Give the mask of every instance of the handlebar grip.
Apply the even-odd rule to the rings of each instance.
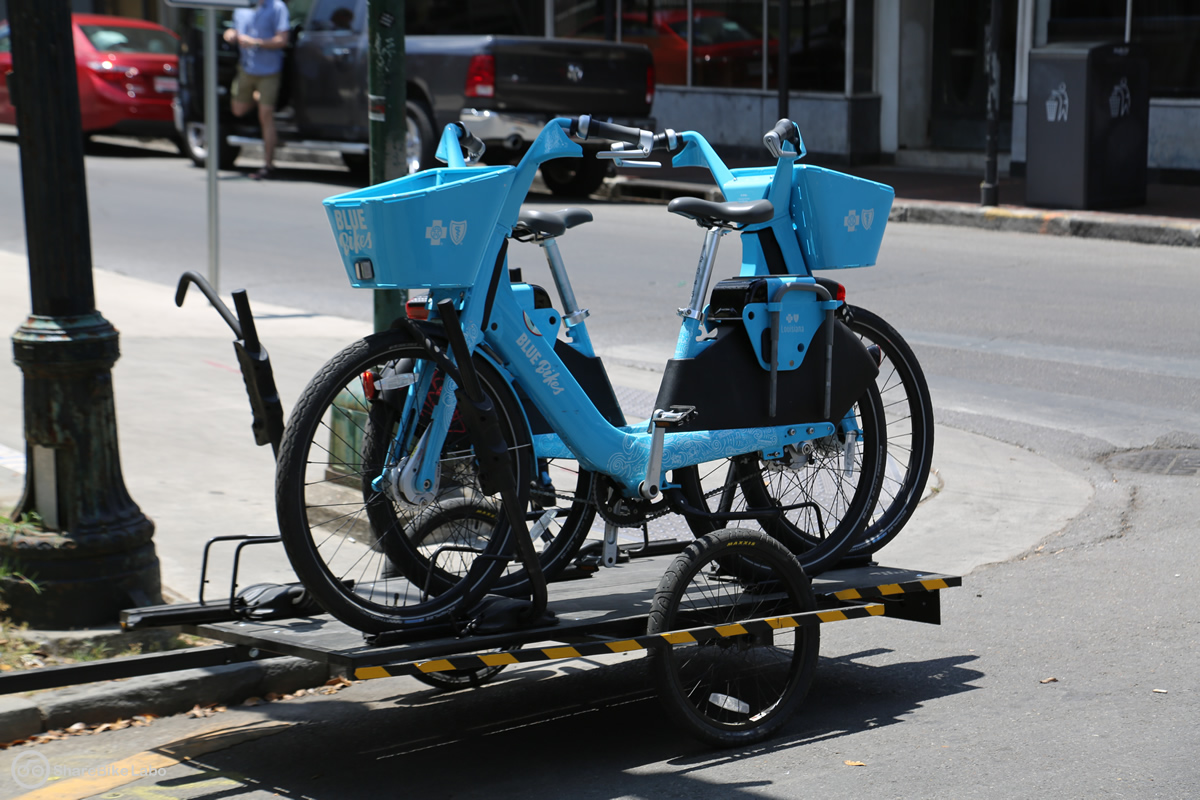
[[[576,135],[585,140],[592,138],[599,138],[620,141],[635,145],[640,143],[643,131],[639,129],[593,119],[588,115],[583,115],[571,121],[570,135]]]
[[[473,161],[478,160],[483,154],[486,148],[484,142],[481,140],[466,127],[465,124],[460,121],[455,123],[458,127],[460,131],[459,136],[459,143],[468,152],[468,160]]]
[[[783,146],[785,142],[791,144],[795,153],[800,153],[801,143],[799,132],[796,124],[787,118],[778,120],[773,129],[764,134],[763,141],[768,150],[774,157],[779,158],[784,154]]]
[[[680,142],[678,135],[671,129],[666,129],[664,132],[654,135],[651,151],[661,151],[673,152],[678,149]]]

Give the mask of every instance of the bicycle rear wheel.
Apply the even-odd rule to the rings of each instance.
[[[887,430],[886,460],[880,493],[865,531],[847,552],[852,556],[874,553],[895,538],[916,509],[930,473],[934,441],[934,423],[930,392],[924,374],[911,348],[894,328],[876,314],[856,306],[845,306],[843,322],[866,344],[879,346],[883,356],[876,383],[881,395]]]
[[[879,391],[871,384],[833,435],[814,441],[808,454],[789,447],[781,458],[765,460],[756,452],[673,471],[673,477],[690,505],[715,513],[744,512],[791,506],[799,506],[774,516],[765,514],[756,521],[762,529],[789,549],[798,559],[805,572],[811,576],[835,565],[865,528],[882,484],[886,427]],[[694,535],[701,536],[721,528],[726,522],[691,515],[686,519]],[[861,437],[847,425],[851,419],[861,432]]]
[[[441,452],[438,480],[427,502],[419,506],[406,501],[384,474],[409,453],[440,400],[440,381],[419,381],[419,375],[437,375],[436,365],[425,357],[425,349],[400,330],[366,336],[334,357],[311,380],[292,413],[280,448],[276,490],[277,514],[285,548],[298,577],[329,612],[348,625],[371,633],[413,625],[444,622],[472,607],[503,575],[511,548],[511,531],[504,514],[496,514],[494,524],[465,530],[465,535],[431,544],[410,539],[416,521],[451,503],[474,502],[482,507],[501,508],[500,496],[485,494],[479,485],[471,437],[465,427],[452,425]],[[523,506],[527,502],[533,462],[529,433],[518,405],[494,371],[484,365],[478,369],[481,385],[494,403],[500,428],[510,451]],[[395,372],[399,399],[370,401],[364,385],[365,374],[379,375]],[[389,447],[399,408],[411,407],[415,420],[404,448]]]

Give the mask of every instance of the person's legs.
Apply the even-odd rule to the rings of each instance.
[[[234,116],[241,117],[251,111],[255,104],[254,98],[255,84],[254,77],[246,75],[239,66],[231,88],[231,110]]]
[[[265,177],[265,173],[274,168],[274,153],[277,141],[277,134],[274,116],[275,108],[280,82],[280,74],[268,76],[258,76],[257,80],[258,98],[258,115],[262,136],[264,155],[264,173],[259,176]]]
[[[264,155],[264,167],[269,170],[274,168],[274,152],[276,144],[277,135],[274,118],[274,108],[260,102],[258,108],[258,113],[262,135]]]

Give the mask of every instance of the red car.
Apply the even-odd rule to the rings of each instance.
[[[72,23],[83,132],[109,131],[139,135],[175,137],[171,104],[178,89],[178,37],[171,31],[153,22],[131,18],[74,13]],[[12,68],[11,28],[7,22],[0,22],[0,123],[15,124],[15,109],[11,101],[6,75]]]
[[[693,35],[693,85],[756,88],[761,88],[763,60],[762,38],[752,33],[735,21],[711,10],[695,10],[692,17]],[[682,85],[686,83],[687,47],[687,10],[664,10],[654,12],[649,23],[645,13],[627,12],[622,15],[622,42],[645,44],[650,49],[654,59],[657,82],[664,85]],[[604,18],[595,18],[569,36],[580,38],[603,39],[605,31]],[[768,43],[768,76],[774,75],[776,42],[771,39]]]

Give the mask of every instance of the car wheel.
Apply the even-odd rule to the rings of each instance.
[[[370,158],[368,153],[354,153],[342,152],[341,157],[343,163],[347,168],[355,177],[366,178],[369,174]]]
[[[406,105],[406,158],[409,174],[435,166],[433,128],[429,113],[421,103],[409,100]]]
[[[607,174],[609,162],[600,160],[590,153],[586,153],[582,158],[559,158],[545,162],[541,167],[541,174],[546,185],[554,195],[570,197],[586,197],[600,188]]]
[[[177,143],[182,154],[191,159],[196,166],[205,167],[208,153],[207,144],[206,127],[204,122],[196,121],[186,121],[184,125],[184,131]],[[220,149],[218,160],[219,169],[231,170],[240,152],[240,147],[231,145],[223,138]]]

